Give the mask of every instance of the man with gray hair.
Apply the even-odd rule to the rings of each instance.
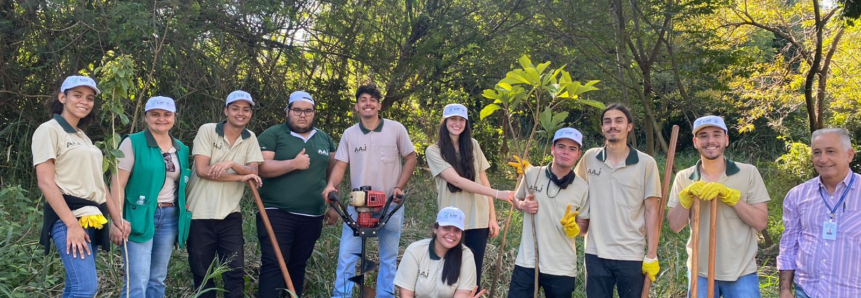
[[[850,164],[855,155],[847,129],[841,128],[828,128],[815,131],[811,138],[811,154],[814,167],[819,176],[800,184],[789,191],[784,200],[783,217],[785,228],[780,244],[780,253],[777,260],[781,298],[834,297],[861,297],[861,222],[861,183],[859,175],[851,171]],[[794,282],[795,295],[791,294]]]

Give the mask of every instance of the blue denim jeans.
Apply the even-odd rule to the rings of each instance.
[[[404,216],[404,209],[403,207],[394,214],[385,227],[378,234],[380,261],[380,266],[377,278],[376,297],[383,298],[394,297],[394,279],[397,268],[397,259],[399,251],[399,242]],[[355,275],[357,262],[361,251],[361,238],[353,235],[353,231],[344,223],[340,242],[339,253],[333,297],[352,297],[351,293],[355,283],[347,280]],[[358,217],[355,210],[352,206],[347,209],[354,219]],[[373,246],[366,246],[368,253],[373,253]]]
[[[91,228],[85,229],[89,236],[91,241],[88,245],[91,254],[82,258],[79,253],[76,258],[66,252],[66,242],[68,229],[62,221],[58,220],[54,224],[52,228],[52,236],[54,243],[57,248],[66,272],[64,289],[62,297],[65,298],[90,298],[95,296],[98,288],[98,283],[95,262],[98,246],[93,244],[93,240],[95,236],[95,229]]]
[[[796,284],[795,287],[795,297],[798,298],[810,298],[802,288]]]
[[[125,281],[129,287],[128,297],[165,297],[165,286],[164,281],[167,275],[168,264],[177,235],[177,215],[175,207],[167,207],[165,208],[157,208],[154,215],[155,232],[153,238],[148,241],[140,243],[130,241],[127,243],[128,257],[127,267],[129,272]],[[123,298],[127,297],[124,284],[122,295]]]
[[[760,298],[761,296],[757,272],[739,277],[736,281],[723,281],[715,280],[714,289],[714,297],[739,298]],[[707,297],[708,287],[708,278],[698,276],[698,282],[697,297]],[[688,280],[690,281],[691,272],[688,272]],[[687,284],[690,290],[690,282]],[[689,289],[688,296],[690,298],[690,291]]]

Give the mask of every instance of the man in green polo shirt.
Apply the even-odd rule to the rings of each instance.
[[[355,111],[360,115],[360,122],[344,131],[335,157],[337,161],[323,194],[325,199],[331,191],[337,191],[348,165],[350,169],[351,189],[363,186],[371,186],[373,190],[385,192],[386,196],[401,195],[416,165],[417,159],[414,147],[404,126],[396,121],[381,118],[379,114],[382,94],[373,84],[360,87],[356,93]],[[393,297],[395,275],[397,268],[398,245],[404,216],[404,208],[400,208],[391,218],[388,223],[379,233],[380,270],[377,279],[377,297]],[[361,238],[354,236],[350,228],[344,225],[342,231],[333,297],[350,297],[354,284],[349,279],[355,275],[355,267],[361,248]],[[351,206],[347,208],[353,219],[357,217],[355,209]]]
[[[306,265],[313,252],[315,243],[321,235],[324,217],[328,224],[334,224],[338,214],[327,208],[325,200],[319,196],[326,185],[327,176],[334,165],[335,142],[324,132],[314,127],[316,107],[314,99],[305,91],[296,91],[291,94],[286,109],[287,123],[272,126],[260,135],[259,139],[264,161],[260,168],[261,175],[264,179],[260,194],[297,295],[301,297],[303,289]],[[257,218],[258,237],[261,247],[261,262],[258,297],[278,297],[284,294],[285,283],[282,276],[271,241],[267,234],[262,219],[258,213]]]
[[[249,93],[238,90],[228,94],[223,112],[227,119],[219,123],[209,123],[201,126],[194,140],[193,154],[194,162],[193,171],[188,186],[188,210],[192,212],[192,217],[188,241],[189,263],[196,288],[212,289],[216,283],[210,279],[203,285],[209,267],[217,255],[221,262],[228,264],[231,269],[221,275],[224,285],[224,297],[244,297],[244,242],[240,204],[247,181],[251,180],[258,184],[262,181],[257,175],[259,163],[263,162],[258,142],[254,133],[246,129],[252,115],[253,100]],[[203,292],[202,297],[215,297],[216,291]]]
[[[605,139],[605,146],[591,149],[584,153],[575,170],[576,174],[589,183],[590,224],[585,244],[586,292],[589,298],[613,297],[613,287],[617,290],[620,298],[640,297],[644,283],[644,273],[648,272],[652,279],[657,273],[657,242],[660,232],[657,227],[661,192],[657,164],[653,158],[627,144],[627,136],[633,129],[633,118],[629,109],[619,102],[607,106],[603,112],[601,128]]]
[[[667,205],[671,208],[668,214],[668,221],[671,229],[678,233],[688,224],[691,214],[690,209],[696,198],[706,201],[701,203],[701,213],[707,217],[700,221],[700,231],[710,231],[710,224],[708,217],[711,207],[707,200],[721,200],[717,204],[718,219],[716,223],[715,274],[714,297],[760,297],[756,260],[757,244],[757,232],[766,228],[768,221],[767,203],[770,198],[760,174],[754,165],[731,161],[724,156],[725,149],[730,144],[726,125],[720,116],[705,116],[695,120],[693,128],[693,142],[701,157],[697,164],[676,174]],[[687,262],[689,277],[698,279],[698,297],[706,297],[707,293],[708,262],[709,254],[709,232],[701,232],[699,242],[699,259],[698,268],[691,268],[690,257]],[[687,244],[687,253],[691,256],[693,240],[689,237]]]

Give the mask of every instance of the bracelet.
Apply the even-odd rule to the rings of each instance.
[[[499,190],[496,190],[496,195],[493,197],[498,199],[499,197],[498,198]]]

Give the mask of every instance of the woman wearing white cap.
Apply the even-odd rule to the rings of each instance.
[[[70,76],[65,79],[55,100],[51,105],[52,119],[40,125],[33,134],[32,145],[33,160],[39,185],[47,203],[44,207],[44,222],[40,240],[48,254],[51,239],[57,248],[66,271],[63,297],[94,297],[98,288],[95,255],[99,245],[107,252],[109,248],[108,227],[102,226],[108,222],[104,216],[108,212],[116,225],[129,224],[122,220],[119,210],[108,196],[107,188],[102,178],[102,154],[81,128],[92,122],[95,97],[100,92],[92,78],[81,76]]]
[[[476,269],[471,250],[463,245],[464,223],[464,214],[460,209],[453,207],[445,207],[438,213],[436,221],[433,226],[432,238],[420,240],[409,245],[405,251],[395,277],[395,285],[400,288],[399,292],[400,298],[440,298],[444,297],[467,298],[479,297],[484,293],[484,289],[476,294]]]
[[[184,248],[191,217],[186,208],[186,183],[189,178],[189,148],[178,140],[170,136],[169,132],[176,120],[176,107],[172,98],[157,96],[149,99],[145,106],[145,121],[148,127],[144,131],[129,135],[122,141],[119,148],[125,155],[118,160],[119,173],[113,177],[112,192],[119,200],[125,217],[131,224],[131,232],[126,243],[126,254],[128,274],[125,281],[130,291],[122,291],[122,297],[163,297],[165,290],[164,280],[167,274],[167,268],[174,243],[178,242],[180,248]],[[122,237],[117,233],[112,233],[111,238],[114,243],[123,243]]]
[[[454,206],[462,210],[466,216],[465,219],[464,244],[473,251],[478,274],[477,283],[481,287],[481,279],[480,275],[488,236],[495,237],[499,230],[492,198],[511,200],[515,192],[492,189],[485,172],[490,166],[477,141],[471,137],[471,124],[468,120],[467,108],[459,104],[449,104],[444,108],[442,120],[439,127],[438,141],[427,148],[425,153],[428,165],[435,181],[439,208]]]

